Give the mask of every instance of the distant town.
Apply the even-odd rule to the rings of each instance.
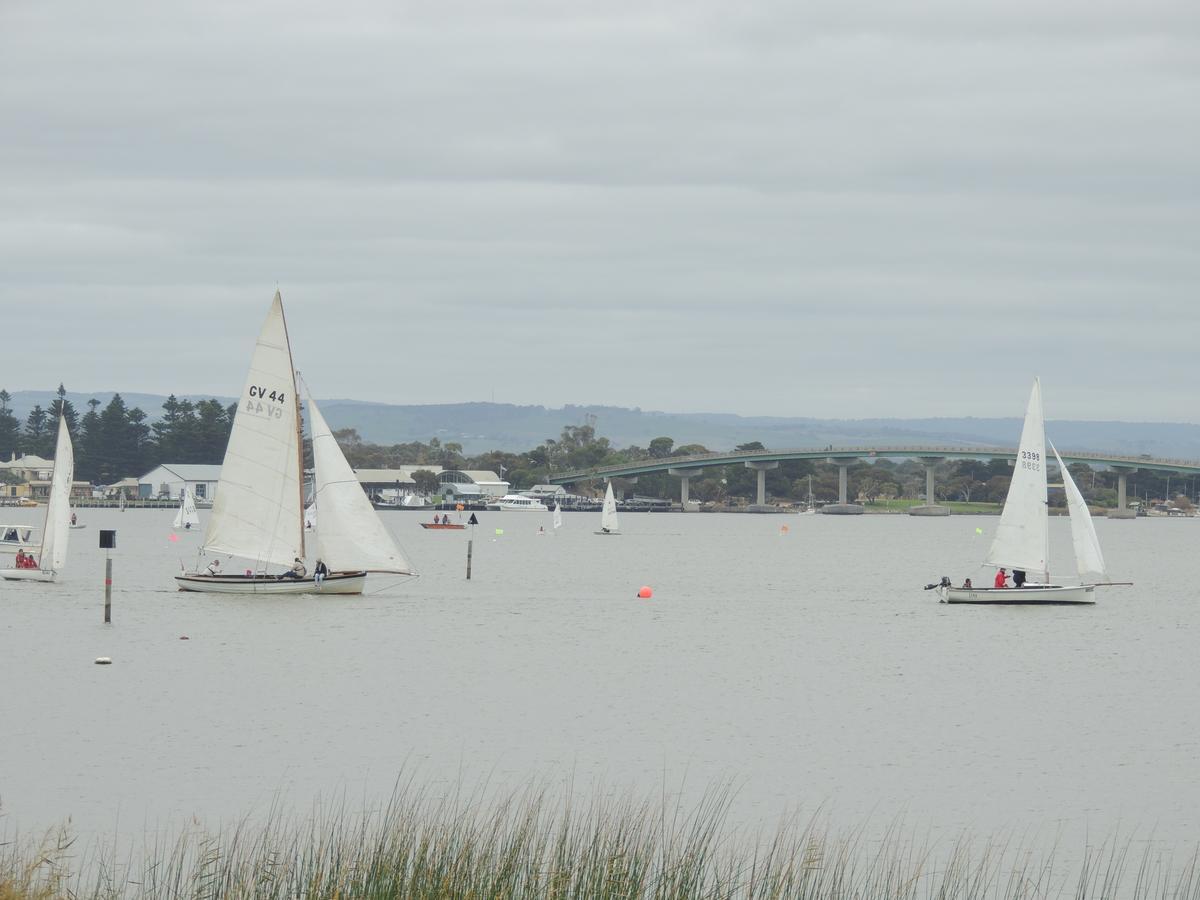
[[[73,494],[79,503],[152,505],[176,503],[186,487],[202,506],[212,503],[235,408],[216,399],[194,400],[169,397],[153,417],[114,394],[106,405],[93,398],[81,414],[62,385],[48,406],[35,405],[22,422],[12,411],[9,392],[0,389],[0,458],[0,500],[9,505],[43,502],[49,486],[55,429],[60,415],[65,417],[77,449]],[[550,483],[559,475],[643,460],[665,460],[705,453],[712,449],[696,443],[679,444],[668,434],[653,438],[644,446],[615,447],[591,422],[563,425],[559,434],[522,453],[499,450],[468,454],[460,443],[436,438],[385,445],[364,440],[354,427],[337,430],[335,436],[368,495],[381,508],[448,504],[481,505],[510,493],[523,493],[568,508],[591,508],[602,485],[598,482],[566,487]],[[869,512],[897,512],[924,502],[938,502],[961,512],[991,512],[1004,502],[1012,469],[1006,460],[948,460],[938,464],[934,498],[926,499],[926,466],[919,461],[881,459],[856,462],[848,467],[849,494]],[[785,460],[765,475],[768,504],[781,508],[818,506],[838,500],[838,467],[817,460]],[[1129,477],[1130,505],[1152,514],[1187,515],[1194,513],[1200,479],[1146,470]],[[712,466],[690,481],[692,508],[703,510],[737,510],[755,505],[756,473],[741,465]],[[667,510],[679,507],[680,479],[665,472],[653,472],[624,487],[625,506]],[[1116,472],[1080,463],[1069,466],[1088,504],[1101,509],[1117,505]],[[747,441],[731,449],[764,450],[763,442]],[[1051,491],[1051,505],[1065,506],[1062,492]]]

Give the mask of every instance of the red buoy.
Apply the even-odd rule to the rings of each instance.
[[[637,596],[642,599],[650,599],[653,595],[652,589],[648,586],[642,586],[639,590]]]

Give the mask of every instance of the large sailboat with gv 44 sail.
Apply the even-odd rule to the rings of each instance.
[[[1100,585],[1111,584],[1089,510],[1070,473],[1051,443],[1050,448],[1062,477],[1068,503],[1073,546],[1080,584],[1061,584],[1051,581],[1049,554],[1048,499],[1046,442],[1040,381],[1035,378],[1026,412],[1012,478],[997,530],[984,564],[997,570],[994,586],[953,586],[947,576],[928,588],[936,588],[942,602],[965,604],[1075,605],[1095,603],[1095,588]],[[1010,572],[1015,587],[1005,587]]]
[[[412,575],[412,567],[378,517],[311,396],[308,405],[313,451],[313,501],[320,524],[315,536],[315,558],[322,566],[307,567],[300,400],[281,297],[277,291],[255,347],[250,370],[237,408],[212,509],[200,551],[200,561],[211,557],[209,567],[175,577],[181,591],[245,594],[361,594],[369,572]],[[225,572],[221,557],[246,561],[243,573],[235,563]],[[273,566],[286,569],[277,575],[267,571]]]

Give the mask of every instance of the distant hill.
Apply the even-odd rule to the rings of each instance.
[[[771,417],[748,417],[717,413],[668,413],[616,407],[570,405],[560,408],[490,403],[396,405],[341,399],[321,401],[322,411],[333,428],[356,428],[365,441],[388,444],[431,439],[461,443],[468,455],[489,450],[524,451],[560,434],[565,425],[582,425],[594,416],[597,433],[608,438],[615,446],[646,445],[657,436],[670,436],[678,445],[695,443],[720,451],[754,440],[775,448],[877,444],[1015,445],[1022,422],[1016,418],[948,418],[847,420]],[[1091,450],[1133,455],[1145,453],[1158,457],[1200,459],[1200,424],[1050,420],[1046,431],[1060,449]],[[22,420],[36,403],[47,407],[55,395],[50,391],[13,391],[11,409]],[[121,392],[127,405],[140,407],[153,419],[157,419],[166,396]],[[91,397],[108,404],[112,391],[91,394],[68,392],[68,397],[83,414]],[[209,399],[208,395],[187,396],[190,400]],[[225,404],[233,399],[217,397]]]

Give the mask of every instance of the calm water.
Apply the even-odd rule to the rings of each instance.
[[[476,534],[474,580],[464,581],[466,534],[423,531],[417,513],[382,513],[423,574],[399,586],[380,575],[364,597],[256,599],[177,593],[172,582],[181,554],[190,564],[199,534],[169,544],[171,511],[81,511],[88,529],[72,533],[70,568],[55,586],[0,583],[1,724],[0,797],[6,828],[37,829],[71,819],[84,833],[131,836],[194,816],[213,824],[263,812],[280,796],[297,809],[344,793],[352,806],[386,797],[400,769],[422,781],[520,787],[532,779],[660,792],[665,784],[693,797],[717,780],[737,784],[736,819],[770,825],[786,810],[823,808],[837,826],[896,817],[931,833],[1012,831],[1096,835],[1137,827],[1169,845],[1191,845],[1200,835],[1200,733],[1194,552],[1200,520],[1096,522],[1114,576],[1137,586],[1108,589],[1094,609],[945,607],[920,587],[942,575],[975,577],[996,518],[626,515],[620,538],[595,537],[596,514],[568,515],[560,534],[535,535],[549,515],[489,512]],[[113,626],[102,625],[103,553],[95,548],[100,527],[118,528]],[[1052,554],[1070,568],[1068,522],[1054,520]],[[37,521],[40,513],[5,510],[6,521]],[[655,588],[652,601],[634,599],[642,583]]]

